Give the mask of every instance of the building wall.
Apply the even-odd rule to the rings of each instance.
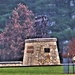
[[[25,47],[24,54],[23,65],[27,66],[30,65],[28,66],[33,65],[56,65],[60,64],[60,61],[58,51],[56,41],[58,40],[55,38],[37,38],[35,39],[27,39],[25,42]]]

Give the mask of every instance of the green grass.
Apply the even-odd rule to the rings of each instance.
[[[73,65],[70,65],[69,68],[69,72],[73,73],[73,70],[75,74],[75,65],[73,68]],[[73,69],[74,67],[74,71]]]
[[[0,68],[0,75],[63,75],[63,70],[63,67],[61,66],[42,66],[40,67],[13,67],[9,68],[11,67],[7,68]],[[65,75],[69,75],[68,74],[65,74],[64,74]],[[69,74],[70,75],[74,75],[73,74]]]

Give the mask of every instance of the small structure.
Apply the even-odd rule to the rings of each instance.
[[[56,65],[60,64],[59,53],[58,54],[57,42],[56,44],[57,39],[55,38],[37,38],[33,39],[29,39],[25,40],[25,47],[24,52],[23,65],[25,66],[38,65]]]

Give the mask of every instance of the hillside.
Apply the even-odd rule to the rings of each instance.
[[[46,15],[47,15],[47,16],[49,20],[49,29],[48,27],[49,34],[51,37],[55,37],[58,38],[59,43],[58,41],[59,51],[60,49],[59,53],[60,53],[67,48],[66,47],[66,46],[70,39],[71,40],[73,38],[75,38],[75,0],[0,0],[0,33],[3,31],[6,25],[6,23],[8,19],[11,14],[12,10],[16,7],[18,3],[22,3],[28,6],[30,10],[32,10],[36,17],[36,15]]]

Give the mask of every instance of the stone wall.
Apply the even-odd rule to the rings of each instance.
[[[21,61],[7,61],[3,62],[0,62],[0,67],[4,67],[13,66],[23,66],[23,62]]]
[[[34,65],[56,65],[60,64],[60,61],[58,52],[57,43],[56,44],[57,39],[55,38],[38,38],[34,39],[27,39],[25,42],[24,56],[23,61],[23,65],[27,66]]]
[[[25,40],[25,46],[24,53],[23,62],[21,61],[16,61],[12,62],[14,61],[4,62],[0,62],[0,67],[11,66],[26,66],[41,65],[60,65],[59,52],[58,54],[57,42],[56,44],[57,39],[55,38],[37,38],[35,39],[29,39]]]

